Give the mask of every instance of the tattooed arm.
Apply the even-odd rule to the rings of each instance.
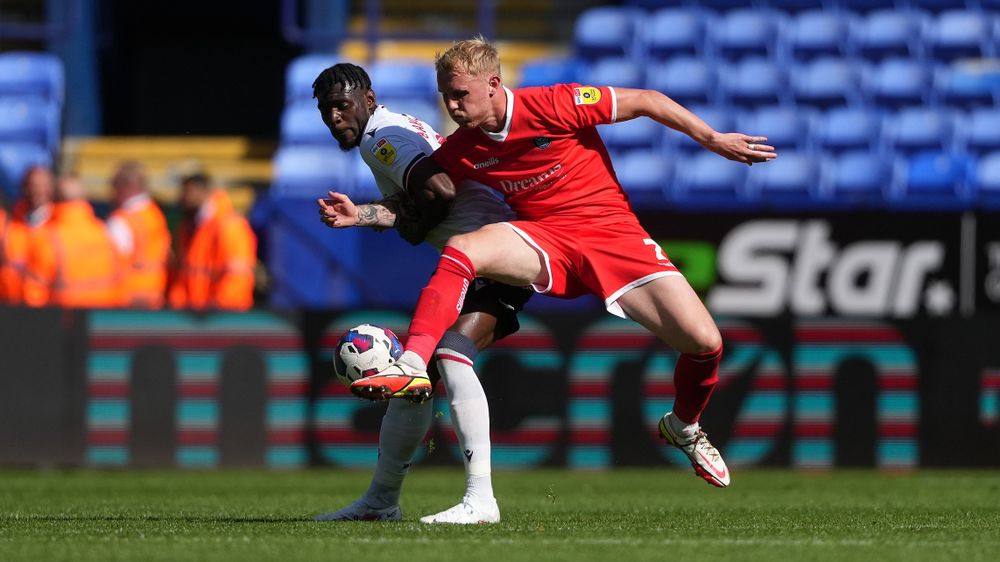
[[[390,228],[395,225],[397,214],[396,207],[387,200],[361,205],[355,205],[347,195],[330,191],[327,199],[318,199],[319,213],[323,223],[333,228],[344,228],[354,226],[363,226],[381,228]]]

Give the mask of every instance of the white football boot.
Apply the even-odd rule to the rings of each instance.
[[[430,524],[452,524],[463,525],[496,523],[500,521],[500,512],[495,499],[487,503],[481,501],[474,505],[470,502],[468,497],[464,497],[461,503],[439,513],[419,518],[421,523]]]
[[[385,508],[377,509],[370,506],[362,499],[358,499],[350,505],[338,511],[321,514],[314,517],[314,521],[402,521],[402,513],[400,507],[397,505],[390,506]]]
[[[693,437],[687,438],[674,432],[667,418],[673,413],[669,412],[661,418],[659,425],[659,433],[667,442],[681,450],[690,460],[697,475],[704,479],[709,483],[718,487],[727,487],[730,482],[730,473],[718,450],[708,439],[707,435],[699,429]]]

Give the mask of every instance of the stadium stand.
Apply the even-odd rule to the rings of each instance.
[[[43,146],[37,143],[15,142],[0,143],[0,184],[3,188],[9,201],[14,200],[18,194],[18,187],[25,172],[31,167],[37,165],[51,166],[52,162],[51,153]]]
[[[808,11],[800,14],[791,19],[782,33],[784,39],[783,44],[786,52],[786,56],[798,60],[806,60],[821,56],[845,56],[846,52],[848,35],[846,29],[849,24],[849,20],[835,13],[823,11]]]
[[[574,42],[577,55],[590,60],[612,56],[622,57],[633,53],[637,27],[635,13],[632,9],[625,7],[606,6],[587,10],[577,20],[574,31]]]
[[[819,194],[824,200],[824,209],[829,210],[862,209],[874,209],[881,208],[883,204],[883,192],[888,184],[890,176],[890,168],[882,158],[866,150],[846,152],[835,156],[827,157],[823,163],[819,186]]]
[[[978,201],[981,206],[987,209],[995,210],[1000,209],[1000,152],[993,152],[983,157],[979,162],[976,172],[975,180],[978,196]]]
[[[816,180],[819,176],[818,163],[813,157],[803,152],[784,151],[779,158],[767,165],[754,167],[748,171],[747,190],[756,193],[761,203],[765,208],[777,210],[805,210],[822,207],[824,202],[818,197],[819,184]]]
[[[55,56],[45,53],[12,51],[0,54],[0,97],[14,97],[31,96],[47,100],[58,106],[62,106],[64,99],[64,70],[62,62]]]
[[[657,59],[664,59],[681,55],[699,55],[704,53],[706,22],[704,13],[697,9],[683,8],[669,8],[656,11],[644,26],[644,40],[647,54],[651,57]]]

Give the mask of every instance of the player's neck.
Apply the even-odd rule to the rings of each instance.
[[[494,96],[492,100],[492,114],[490,119],[482,125],[482,129],[491,133],[498,133],[504,130],[506,125],[507,105],[510,101],[505,87],[501,85],[498,91],[499,95]]]

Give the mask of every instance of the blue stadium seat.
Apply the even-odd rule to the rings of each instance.
[[[724,12],[736,9],[746,9],[754,6],[756,2],[753,0],[700,0],[696,2],[689,2],[704,8],[720,12]]]
[[[379,60],[370,67],[369,74],[377,97],[393,98],[414,97],[422,99],[436,99],[438,94],[435,67],[430,62],[401,59]]]
[[[406,114],[417,118],[425,122],[438,132],[442,131],[444,117],[442,113],[443,109],[438,101],[411,97],[385,98],[379,97],[378,102],[386,107],[393,112]]]
[[[779,152],[783,149],[803,150],[808,140],[808,124],[807,115],[799,108],[787,106],[772,106],[761,108],[743,115],[739,122],[739,131],[752,136],[764,136],[768,139],[766,143],[776,148]]]
[[[870,209],[883,207],[885,190],[890,178],[890,167],[883,158],[868,151],[867,150],[846,152],[826,159],[823,165],[820,182],[821,197],[830,209]]]
[[[777,23],[780,19],[776,13],[754,9],[737,9],[722,15],[709,31],[708,36],[717,54],[731,60],[736,60],[748,57],[770,57],[774,56]]]
[[[791,19],[782,34],[784,47],[790,57],[797,60],[807,60],[821,56],[844,56],[846,52],[848,22],[846,17],[833,12],[814,10],[804,12]]]
[[[687,108],[717,131],[724,132],[731,132],[735,130],[735,114],[719,106],[690,106]],[[668,128],[664,128],[664,140],[667,147],[672,151],[678,151],[685,153],[705,150],[702,146],[686,135]]]
[[[918,16],[912,13],[893,9],[875,11],[860,19],[852,28],[850,39],[857,54],[872,61],[876,61],[892,57],[915,57],[920,51],[920,21]]]
[[[311,144],[329,146],[336,146],[336,141],[332,136],[329,130],[323,122],[321,115],[317,108],[315,101],[309,100],[303,100],[285,107],[282,113],[280,127],[280,140],[282,145],[303,144]]]
[[[896,164],[888,204],[890,208],[902,210],[931,210],[935,211],[960,210],[968,208],[972,203],[966,189],[968,180],[972,175],[970,171],[972,161],[962,155],[950,152],[928,151],[914,154],[908,158],[903,159]]]
[[[950,149],[951,145],[955,117],[951,111],[937,109],[930,107],[916,107],[903,109],[895,115],[888,118],[883,132],[886,147],[893,151],[909,154],[922,151]]]
[[[877,113],[868,109],[856,107],[845,107],[832,109],[817,118],[811,134],[812,138],[820,149],[834,153],[853,150],[874,150],[881,136],[881,118]]]
[[[340,62],[351,62],[333,54],[310,54],[301,56],[293,60],[286,69],[286,91],[285,104],[287,105],[295,101],[313,99],[313,82],[323,70]]]
[[[629,197],[633,205],[638,208],[654,208],[666,206],[667,201],[665,194],[670,184],[670,160],[659,150],[640,149],[616,153],[612,158],[616,175]]]
[[[973,0],[908,0],[910,7],[917,8],[933,12],[941,12],[947,10],[953,10],[964,9],[978,3]]]
[[[0,142],[24,142],[40,144],[45,146],[54,153],[59,143],[60,107],[51,102],[35,97],[24,97],[22,98],[0,98]]]
[[[942,61],[950,61],[958,58],[983,57],[994,54],[991,36],[993,23],[985,13],[974,11],[954,10],[941,13],[929,23],[924,39],[931,56]]]
[[[752,107],[777,104],[786,101],[788,89],[784,75],[779,65],[769,60],[757,58],[745,60],[723,69],[720,73],[720,81],[726,96],[733,105],[745,107]]]
[[[275,198],[294,198],[299,197],[314,199],[331,190],[350,193],[354,190],[354,165],[352,158],[361,158],[355,152],[346,153],[334,146],[306,146],[286,146],[279,148],[273,159],[274,176],[271,192]]]
[[[646,88],[657,90],[664,93],[682,105],[705,104],[713,102],[716,88],[716,78],[713,69],[701,59],[687,56],[680,56],[663,63],[653,64],[647,68],[646,81]]]
[[[865,84],[866,93],[870,102],[885,108],[896,108],[910,106],[924,105],[930,102],[931,82],[929,69],[923,64],[917,61],[909,59],[888,59],[869,71]]]
[[[379,190],[371,170],[361,157],[352,158],[353,173],[354,175],[352,188],[348,194],[355,202],[362,203],[366,203],[383,198]]]
[[[762,3],[773,9],[788,13],[812,10],[818,10],[826,6],[825,0],[766,0]]]
[[[693,55],[700,54],[704,51],[705,31],[706,27],[704,14],[700,10],[685,8],[670,8],[657,11],[651,17],[643,26],[643,34],[646,51],[653,58],[664,59],[680,55]]]
[[[852,66],[847,59],[822,58],[792,69],[790,77],[793,98],[797,104],[821,108],[859,103],[860,71]]]
[[[577,55],[590,60],[606,57],[621,57],[633,54],[634,42],[637,34],[636,15],[632,9],[624,7],[606,6],[587,9],[576,19],[573,37]]]
[[[974,110],[969,113],[962,126],[958,129],[960,137],[960,143],[965,151],[972,154],[983,154],[989,152],[1000,151],[1000,109],[990,107]]]
[[[36,96],[61,106],[64,99],[64,68],[61,60],[56,56],[46,53],[13,51],[0,54],[0,97],[13,96]]]
[[[895,9],[899,3],[898,0],[837,0],[836,5],[843,9],[860,13],[876,11],[886,9]]]
[[[980,64],[958,64],[942,67],[936,71],[934,83],[936,95],[939,102],[956,107],[969,108],[995,105],[1000,97],[1000,81],[995,78],[993,72],[988,71]]]
[[[674,181],[669,192],[670,200],[677,207],[694,210],[722,210],[731,211],[756,208],[758,202],[754,194],[747,190],[745,182],[748,166],[727,160],[713,153],[702,152],[693,155],[676,168]]]
[[[644,84],[644,74],[642,66],[632,59],[604,58],[591,64],[583,71],[581,82],[589,85],[600,86],[607,86],[631,88],[641,88]]]
[[[1000,152],[994,152],[985,156],[979,161],[975,177],[976,191],[979,204],[987,209],[996,210],[1000,209]]]
[[[556,57],[529,60],[522,65],[519,87],[547,86],[555,84],[579,82],[582,65],[578,59],[572,58]]]
[[[818,198],[819,184],[819,162],[804,152],[784,151],[775,161],[752,167],[747,174],[747,190],[756,193],[763,207],[780,210],[804,210],[820,208],[824,205]]]
[[[612,151],[626,151],[636,149],[659,149],[662,143],[662,137],[663,125],[651,119],[644,117],[639,117],[631,120],[599,126],[598,130],[607,148]]]
[[[45,146],[33,143],[11,142],[13,143],[0,143],[0,186],[5,192],[9,201],[15,199],[18,195],[21,180],[25,172],[31,167],[37,165],[51,166],[52,162],[51,154]]]

